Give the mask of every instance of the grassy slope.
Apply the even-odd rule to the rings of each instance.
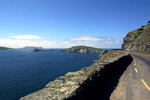
[[[150,25],[144,25],[146,26],[142,26],[142,27],[132,31],[127,34],[129,36],[133,36],[134,38],[134,40],[132,42],[136,41],[138,36],[142,34],[141,41],[142,39],[145,43],[148,42],[150,43]],[[143,33],[144,33],[144,34],[143,35]]]

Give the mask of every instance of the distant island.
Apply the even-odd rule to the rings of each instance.
[[[6,50],[13,49],[11,48],[0,46],[0,50]]]
[[[61,50],[61,52],[67,52],[80,53],[101,53],[105,52],[105,50],[97,48],[86,46],[73,46],[73,47]]]
[[[43,48],[41,47],[28,46],[27,47],[16,49],[18,50],[25,51],[29,51],[38,52],[43,50]]]

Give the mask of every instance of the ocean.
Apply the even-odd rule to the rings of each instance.
[[[93,60],[96,60],[100,54],[96,53],[87,54],[73,53],[61,52],[58,50],[50,50],[39,52],[26,51],[16,50],[1,50],[0,53],[0,100],[17,100],[21,98],[22,97],[41,89],[44,88],[45,85],[51,81],[52,81],[58,77],[63,75],[67,73],[68,72],[73,72],[81,69],[81,68],[90,66],[93,62]]]

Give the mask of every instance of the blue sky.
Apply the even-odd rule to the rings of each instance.
[[[150,12],[149,14],[150,6],[150,0],[0,0],[0,45],[5,46],[17,48],[27,46],[39,46],[47,48],[64,48],[73,46],[78,45],[83,45],[92,46],[100,48],[120,48],[122,43],[123,39],[128,32],[142,26],[146,24],[149,19],[150,21]]]

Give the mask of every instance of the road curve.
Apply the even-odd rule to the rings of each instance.
[[[112,94],[110,98],[110,100],[150,100],[150,55],[146,55],[142,54],[131,53],[131,56],[134,58],[133,61],[121,77],[119,81],[118,85],[115,90]]]

